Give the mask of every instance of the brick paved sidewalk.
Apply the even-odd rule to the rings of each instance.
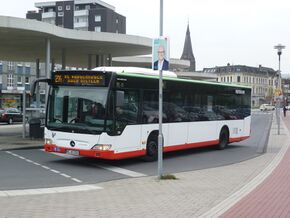
[[[262,183],[253,191],[245,197],[230,209],[224,213],[221,217],[261,217],[290,217],[290,157],[290,149],[288,149],[279,165],[277,167],[267,179]],[[290,131],[290,116],[283,118],[285,124]]]

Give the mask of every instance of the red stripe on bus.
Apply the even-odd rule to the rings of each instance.
[[[238,142],[249,138],[251,136],[242,136],[244,137],[231,138],[229,139],[229,143]]]
[[[192,143],[177,145],[172,146],[164,147],[164,152],[168,152],[172,151],[183,150],[187,149],[192,148],[204,147],[212,145],[217,145],[219,142],[219,140],[215,140],[211,141],[201,142],[196,143]]]

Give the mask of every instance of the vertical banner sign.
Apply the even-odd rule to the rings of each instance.
[[[159,38],[153,39],[152,52],[152,69],[155,70],[159,70],[168,71],[169,69],[170,58],[169,39],[166,37],[161,37],[163,38]]]

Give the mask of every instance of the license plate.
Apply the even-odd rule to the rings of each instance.
[[[79,151],[75,150],[66,150],[66,154],[77,156],[79,156]]]

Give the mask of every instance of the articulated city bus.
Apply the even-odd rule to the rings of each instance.
[[[158,111],[158,76],[154,71],[137,68],[119,68],[108,67],[104,68],[97,68],[91,71],[57,71],[52,73],[52,78],[46,80],[50,86],[45,127],[45,151],[52,152],[106,159],[120,159],[141,156],[150,161],[156,160],[158,155],[157,141],[159,116]],[[214,145],[223,150],[230,143],[240,141],[250,137],[251,109],[251,88],[243,86],[176,78],[174,73],[164,72],[163,85],[163,116],[164,152]]]

